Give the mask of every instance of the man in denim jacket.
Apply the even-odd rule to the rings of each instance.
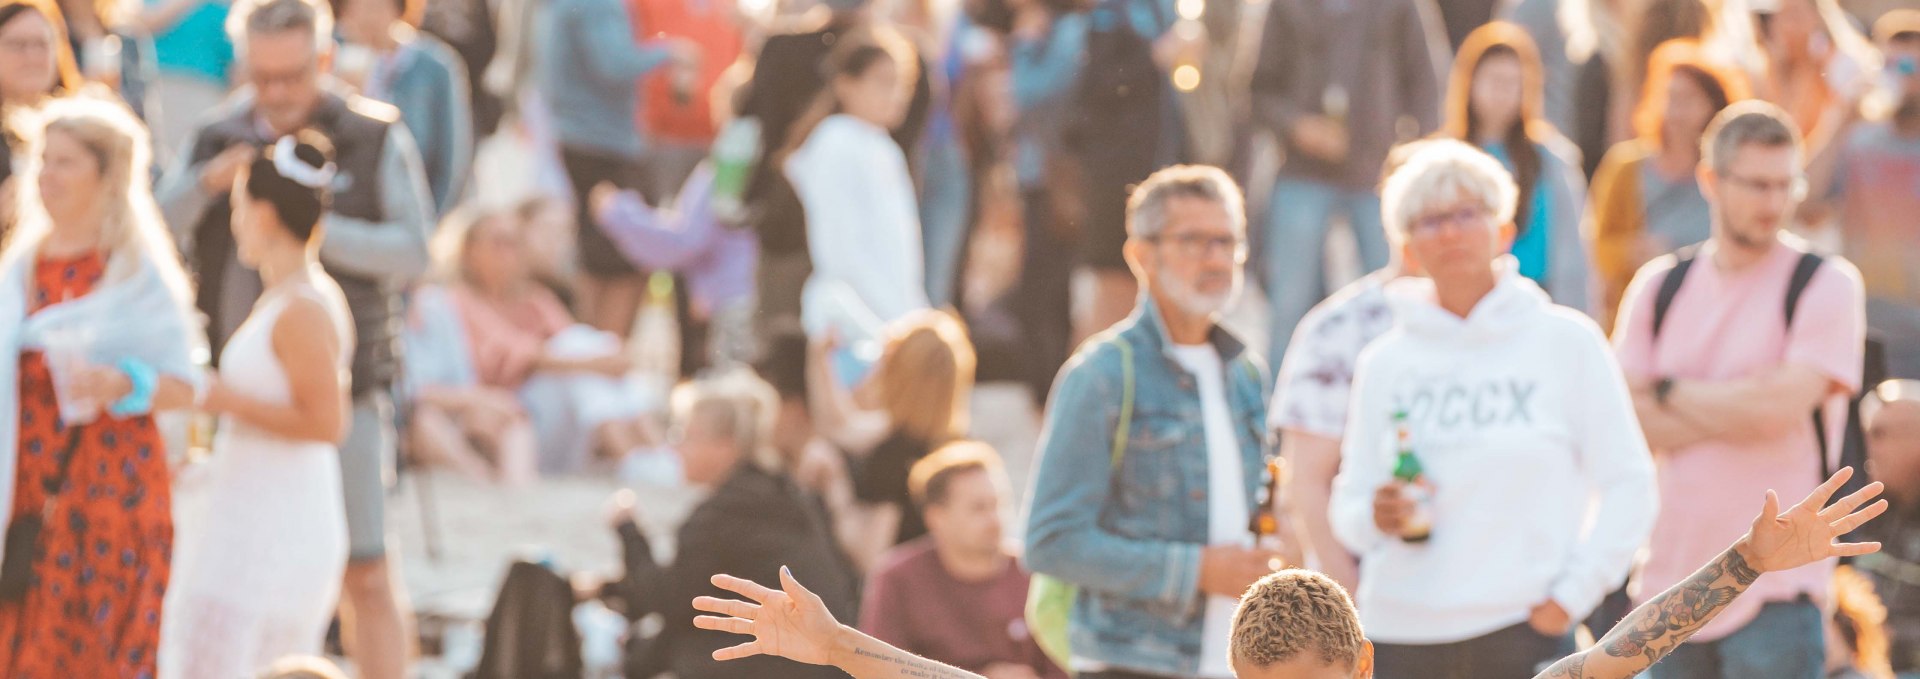
[[[1280,566],[1275,553],[1255,548],[1248,523],[1265,481],[1261,447],[1266,368],[1215,320],[1238,293],[1246,248],[1243,198],[1231,179],[1215,168],[1181,166],[1159,171],[1135,189],[1128,206],[1126,258],[1146,293],[1131,317],[1085,344],[1058,377],[1042,435],[1027,524],[1026,559],[1030,569],[1078,587],[1068,629],[1073,672],[1083,679],[1126,679],[1141,677],[1224,679],[1232,677],[1226,645],[1234,603],[1250,584]]]

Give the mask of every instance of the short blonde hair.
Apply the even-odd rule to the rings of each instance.
[[[1496,225],[1513,221],[1519,192],[1512,176],[1499,161],[1478,148],[1457,140],[1436,138],[1420,146],[1407,161],[1387,178],[1382,191],[1382,212],[1384,224],[1391,236],[1404,239],[1410,231],[1412,221],[1424,212],[1464,197],[1480,202],[1495,218]]]
[[[1309,652],[1326,664],[1342,667],[1355,667],[1360,663],[1366,643],[1357,611],[1344,588],[1323,574],[1299,569],[1289,569],[1268,575],[1257,582],[1244,594],[1233,616],[1230,644],[1231,662],[1262,669]]]
[[[700,377],[675,389],[672,395],[673,414],[685,426],[699,426],[702,431],[727,439],[735,445],[744,459],[770,473],[783,473],[786,466],[779,452],[773,444],[773,432],[780,402],[774,388],[746,368],[724,370],[714,375]]]

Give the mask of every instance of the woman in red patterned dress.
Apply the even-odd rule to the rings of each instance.
[[[117,103],[62,99],[40,113],[45,128],[33,144],[30,191],[13,238],[0,260],[0,348],[19,355],[0,364],[0,392],[0,413],[18,413],[18,418],[0,417],[0,510],[10,527],[36,515],[44,517],[37,544],[6,546],[0,559],[32,562],[31,576],[19,590],[0,586],[0,677],[35,679],[78,677],[144,678],[154,674],[163,597],[168,580],[172,527],[166,450],[149,414],[155,409],[189,407],[200,379],[193,358],[204,351],[184,274],[153,201],[147,180],[148,142],[144,127]],[[63,417],[51,368],[63,367],[59,394],[67,399],[72,418]],[[79,357],[71,364],[49,361],[48,352]],[[82,343],[73,332],[77,327],[90,338]]]

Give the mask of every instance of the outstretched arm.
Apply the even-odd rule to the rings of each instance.
[[[819,597],[800,585],[785,566],[781,570],[782,591],[723,574],[712,577],[713,585],[748,598],[744,601],[701,597],[693,601],[695,609],[719,615],[697,617],[693,623],[699,628],[751,636],[753,641],[714,652],[714,659],[724,661],[763,655],[782,657],[808,664],[833,666],[859,679],[878,679],[890,677],[912,677],[924,679],[985,679],[980,676],[905,652],[836,621]]]
[[[1888,505],[1883,499],[1857,512],[1853,511],[1879,494],[1884,486],[1876,482],[1826,508],[1826,502],[1854,472],[1846,467],[1783,515],[1778,513],[1778,497],[1769,490],[1764,508],[1748,534],[1697,573],[1636,609],[1594,647],[1559,661],[1536,679],[1625,679],[1638,675],[1682,644],[1750,586],[1763,573],[1790,569],[1828,558],[1866,554],[1879,550],[1879,543],[1835,543],[1836,539],[1883,512]]]

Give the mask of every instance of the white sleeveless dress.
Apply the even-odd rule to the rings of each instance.
[[[173,560],[172,580],[165,601],[159,672],[161,679],[248,679],[284,655],[319,653],[336,604],[349,552],[337,447],[329,443],[285,440],[228,416],[222,419],[205,476],[203,501],[187,510]],[[270,290],[258,303],[252,316],[235,332],[223,351],[218,377],[226,387],[253,398],[279,403],[291,403],[289,380],[270,344],[273,330],[292,293]],[[337,325],[352,333],[343,309],[328,303]],[[352,354],[351,337],[344,337],[342,357]]]

